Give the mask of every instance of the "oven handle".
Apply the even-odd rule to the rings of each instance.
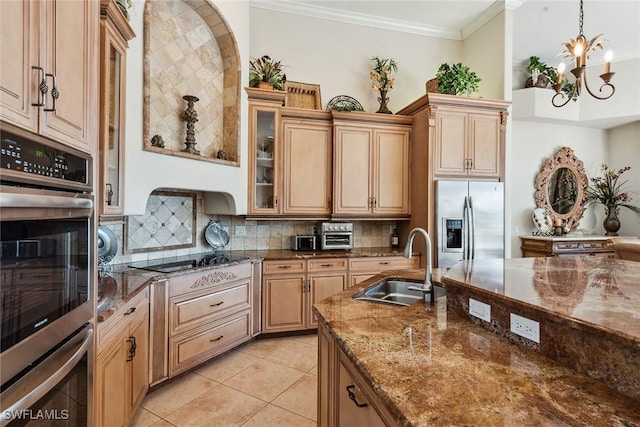
[[[91,199],[60,196],[27,194],[7,193],[0,193],[0,207],[9,208],[57,208],[80,209],[89,209],[93,208],[93,203]]]
[[[82,339],[82,335],[79,335],[70,341],[48,357],[36,368],[6,390],[1,397],[4,402],[9,401],[9,407],[3,409],[0,415],[0,426],[4,426],[14,419],[9,418],[18,411],[25,410],[29,408],[56,386],[78,363],[87,351],[92,341],[93,335],[93,329],[88,329],[85,333],[84,338],[74,353],[61,364],[60,357],[72,351],[74,346],[78,345],[77,342]],[[22,389],[27,389],[27,393],[23,395],[12,396]],[[32,384],[37,385],[29,390],[29,387],[22,387],[26,384]],[[5,397],[6,393],[10,396]],[[15,388],[16,392],[12,392]]]

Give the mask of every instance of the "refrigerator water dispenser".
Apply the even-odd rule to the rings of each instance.
[[[444,233],[443,240],[445,243],[443,250],[445,252],[462,252],[463,242],[462,243],[463,222],[462,218],[444,218],[444,225],[443,229]]]

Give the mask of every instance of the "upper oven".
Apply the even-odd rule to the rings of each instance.
[[[3,391],[36,365],[41,357],[56,348],[90,323],[93,316],[93,269],[91,260],[94,255],[94,197],[92,193],[92,160],[90,155],[1,123],[0,204],[0,310],[0,370],[1,384]]]

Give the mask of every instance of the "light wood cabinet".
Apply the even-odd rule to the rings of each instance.
[[[136,36],[114,0],[101,0],[100,39],[100,80],[99,163],[100,167],[98,191],[99,197],[100,215],[123,215],[124,149],[125,125],[125,107],[126,53],[128,41]]]
[[[440,107],[435,111],[435,168],[434,175],[441,177],[498,178],[503,175],[504,135],[501,116],[495,113],[469,112],[468,109]]]
[[[4,59],[0,66],[0,117],[7,122],[50,138],[88,153],[94,153],[98,118],[95,106],[98,99],[98,39],[99,3],[92,1],[73,2],[57,0],[44,2],[24,1],[0,1],[0,23],[2,30],[0,48]]]
[[[151,312],[152,324],[150,345],[153,349],[151,360],[151,374],[150,383],[154,385],[188,370],[250,339],[253,334],[253,303],[254,299],[253,268],[252,263],[242,263],[235,265],[226,266],[174,276],[167,280],[158,281],[152,285],[151,297],[153,302]]]
[[[149,355],[149,291],[145,288],[141,293],[130,300],[126,305],[104,322],[98,324],[97,352],[94,383],[94,426],[127,426],[136,409],[142,401],[148,389]]]
[[[348,283],[350,287],[366,280],[383,271],[392,270],[417,269],[420,264],[420,256],[414,256],[407,258],[400,256],[374,257],[362,257],[349,259],[349,279]]]
[[[504,163],[505,141],[509,101],[462,97],[458,96],[432,93],[428,93],[396,113],[412,117],[410,182],[411,218],[398,224],[401,246],[405,243],[410,230],[417,227],[425,229],[432,237],[436,235],[435,181],[439,179],[466,180],[504,181]],[[425,249],[423,239],[417,239],[414,247],[416,251],[424,253]],[[431,265],[437,267],[437,251],[432,251]]]
[[[367,382],[357,368],[340,348],[324,326],[320,325],[318,331],[318,353],[319,357],[318,370],[318,425],[322,427],[337,426],[392,426],[397,424],[391,414],[376,395],[373,389]]]
[[[556,237],[552,236],[521,236],[521,248],[523,257],[541,257],[585,255],[607,257],[616,257],[612,246],[612,241],[605,237],[588,236],[583,238],[569,238],[560,236]]]
[[[321,258],[312,260],[293,260],[267,261],[263,262],[263,323],[262,328],[264,333],[302,330],[317,328],[317,322],[312,312],[313,304],[345,289],[347,281],[347,258]]]
[[[345,113],[333,112],[334,132],[334,200],[332,212],[334,217],[374,217],[402,218],[410,215],[409,188],[409,167],[410,161],[409,148],[412,118],[403,116],[385,116],[363,113]]]

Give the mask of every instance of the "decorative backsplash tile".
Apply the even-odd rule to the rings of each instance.
[[[127,217],[125,224],[126,252],[142,252],[194,247],[196,234],[196,193],[187,193],[156,191],[150,195],[147,202],[145,215]]]

